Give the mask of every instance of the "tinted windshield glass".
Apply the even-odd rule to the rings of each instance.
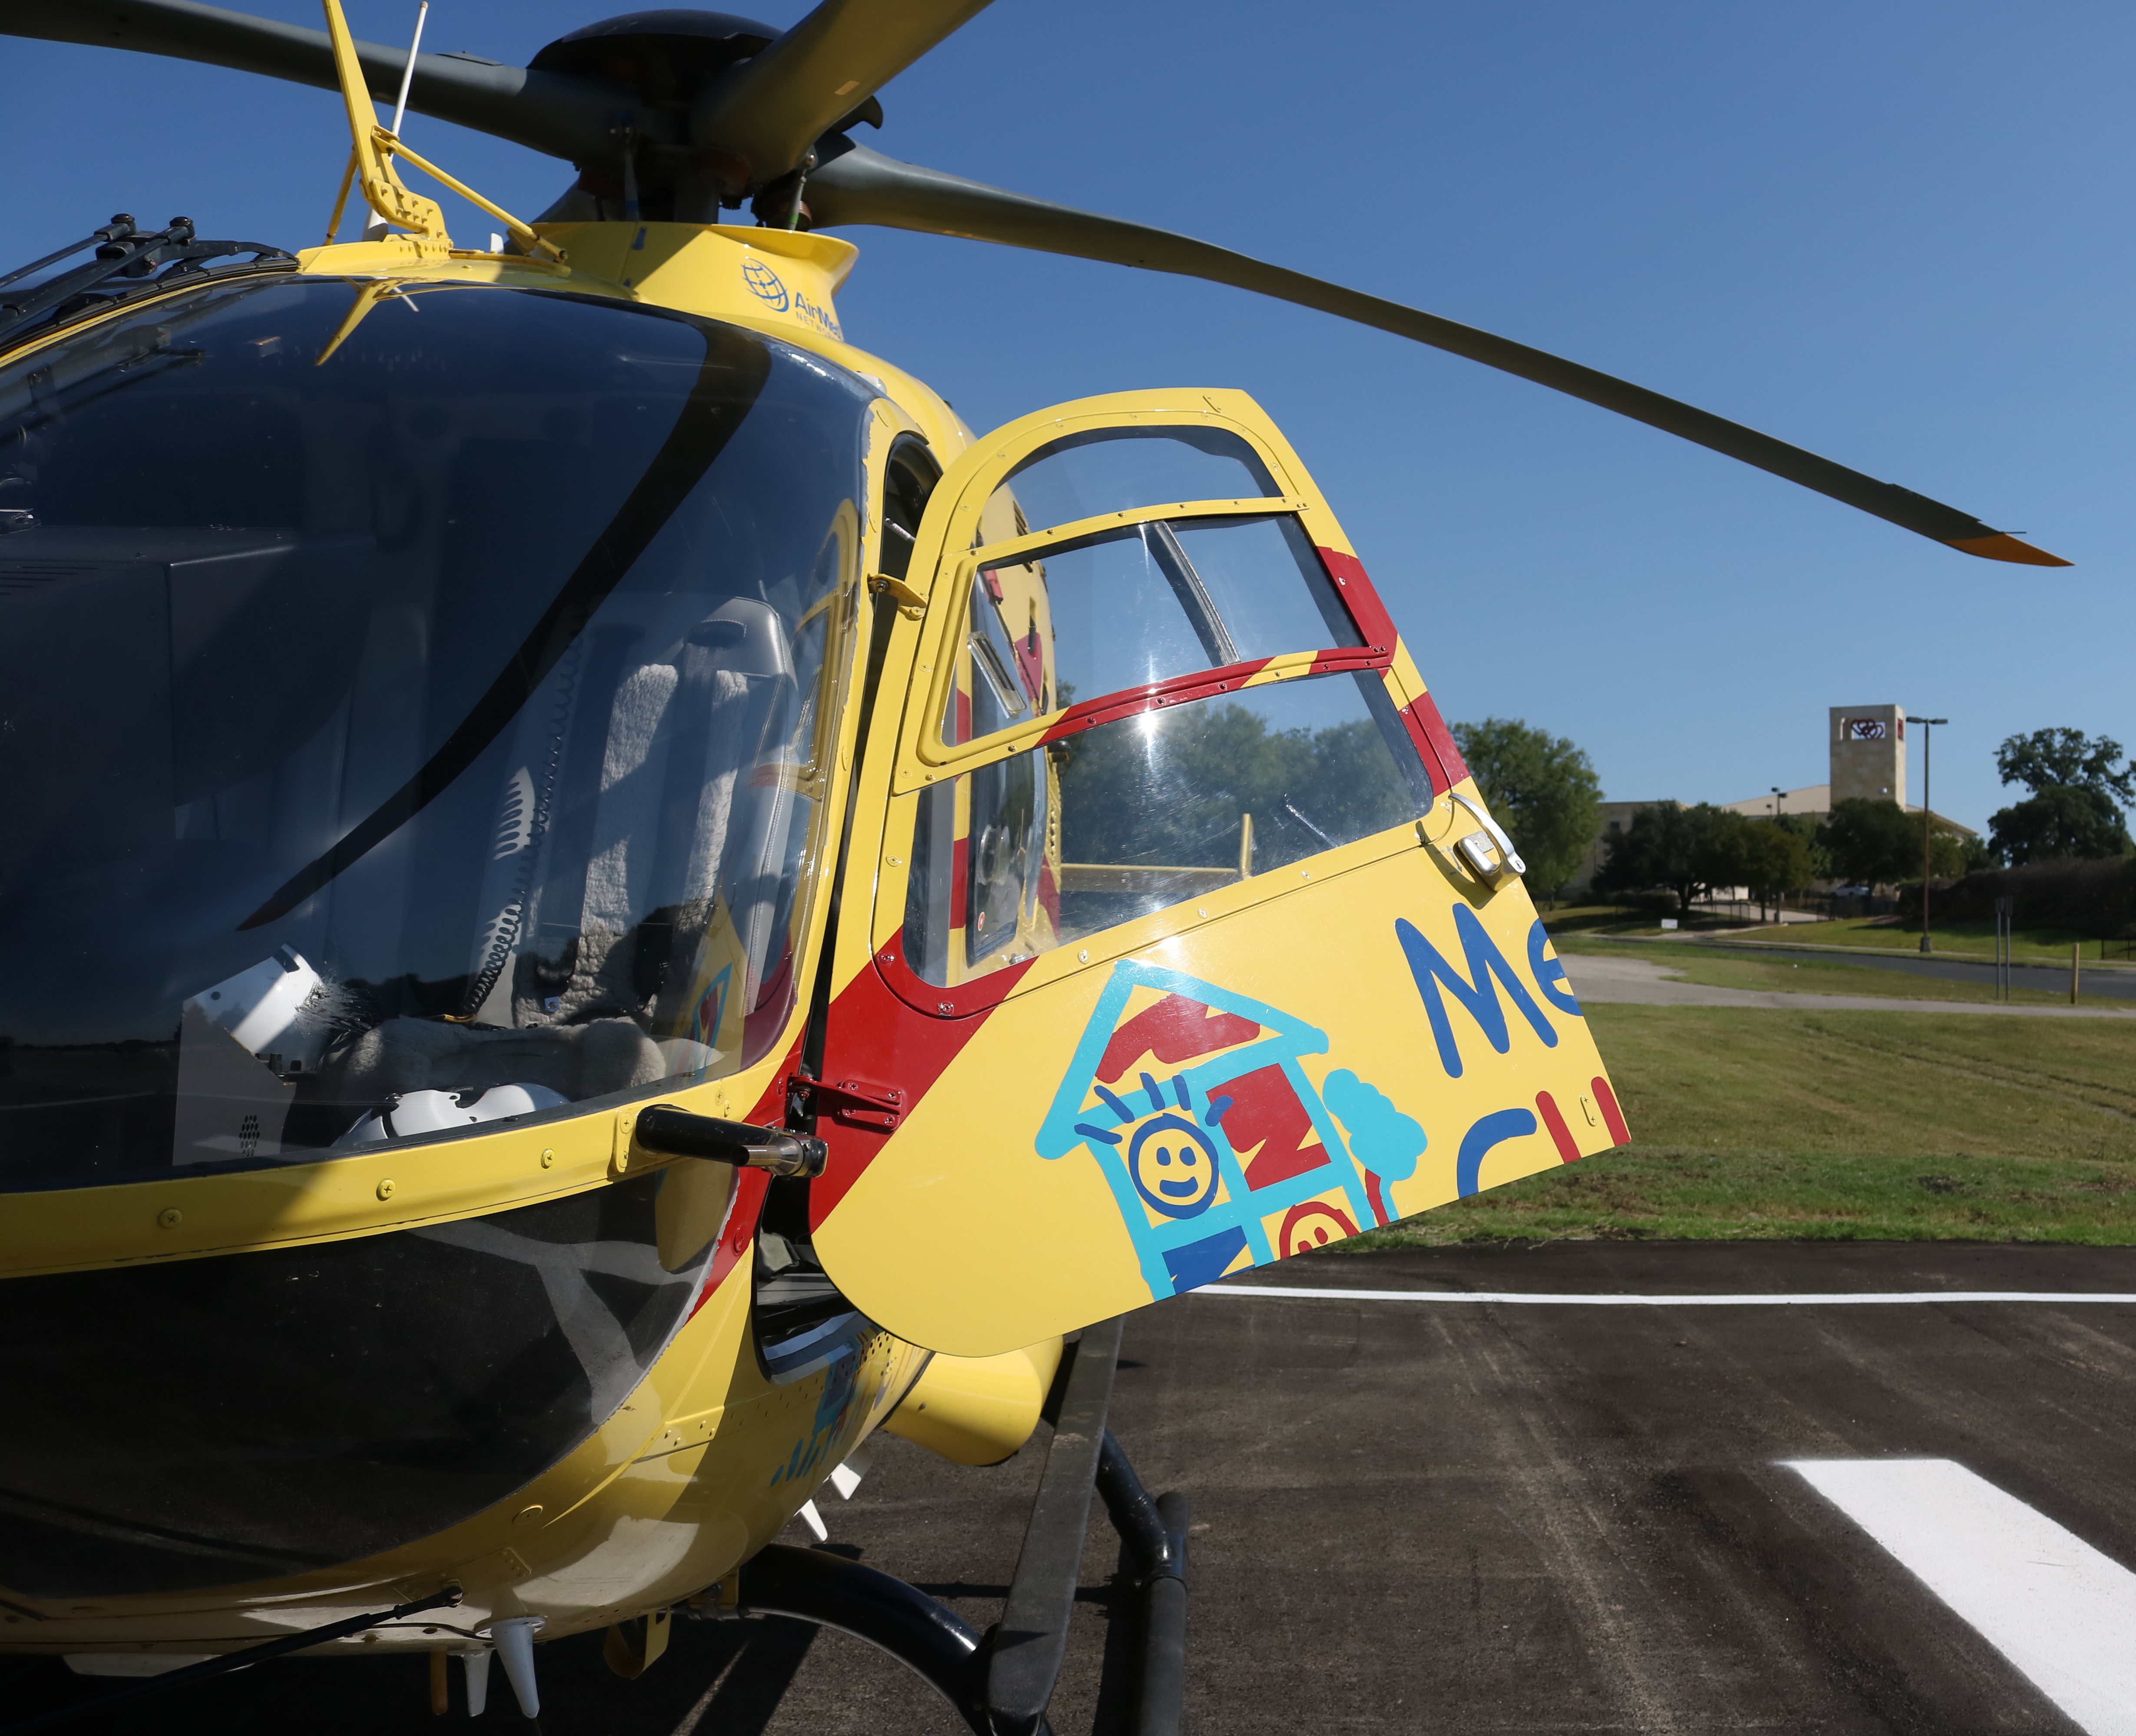
[[[328,1149],[450,1131],[742,1066],[775,1037],[794,1000],[799,900],[817,828],[818,744],[847,663],[867,387],[800,352],[735,329],[582,299],[477,287],[387,295],[342,282],[279,279],[163,304],[0,369],[0,1174],[80,1181],[170,1163],[308,1161]]]

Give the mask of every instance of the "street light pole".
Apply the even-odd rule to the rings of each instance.
[[[1921,897],[1923,926],[1920,950],[1925,954],[1932,951],[1930,923],[1930,885],[1932,836],[1932,811],[1930,804],[1930,772],[1933,725],[1947,725],[1949,719],[1919,717],[1911,720],[1923,726],[1924,789],[1924,875]]]
[[[1773,803],[1776,834],[1778,831],[1777,822],[1784,806],[1784,792],[1777,786],[1770,786],[1770,790],[1774,800]],[[1774,889],[1774,919],[1775,924],[1783,925],[1779,901],[1781,889]],[[1763,905],[1761,901],[1761,922],[1763,919]]]

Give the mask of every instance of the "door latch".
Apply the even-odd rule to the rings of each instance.
[[[908,618],[918,619],[923,613],[926,599],[925,594],[904,579],[886,574],[870,575],[867,582],[871,594],[887,594]]]

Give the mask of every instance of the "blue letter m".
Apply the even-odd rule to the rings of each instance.
[[[1511,1042],[1507,1022],[1493,979],[1502,984],[1546,1046],[1555,1048],[1557,1040],[1554,1029],[1470,909],[1464,903],[1454,905],[1454,924],[1462,942],[1469,974],[1465,979],[1410,922],[1397,919],[1396,929],[1425,1006],[1444,1068],[1449,1077],[1460,1078],[1464,1066],[1440,991],[1441,982],[1455,995],[1500,1055],[1508,1052]]]

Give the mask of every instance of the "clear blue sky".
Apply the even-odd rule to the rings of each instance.
[[[1189,232],[1537,344],[1728,415],[2022,532],[2078,564],[2065,571],[1971,560],[1650,430],[1453,358],[1227,289],[972,244],[855,230],[863,255],[840,308],[850,336],[928,377],[979,429],[1065,398],[1145,386],[1222,384],[1255,394],[1302,451],[1388,598],[1449,717],[1520,716],[1586,746],[1611,798],[1732,798],[1823,779],[1826,707],[1890,701],[1954,720],[1937,737],[1935,806],[1977,826],[2001,803],[1992,750],[2007,733],[2065,724],[2136,744],[2136,593],[2131,590],[2131,102],[2136,7],[2095,0],[2032,6],[1916,0],[1754,7],[1706,3],[1430,5],[1001,1],[886,91],[883,150],[979,179]],[[119,210],[296,246],[318,239],[347,146],[330,95],[138,56],[0,39],[0,146],[9,253],[27,259]],[[522,63],[545,41],[604,13],[550,0],[435,0],[425,45]],[[412,117],[410,142],[522,216],[539,211],[569,180],[566,166]],[[414,0],[349,0],[359,36],[405,41]],[[308,0],[260,0],[258,12],[313,24]],[[766,2],[760,16],[784,25],[805,8]],[[455,228],[492,226],[454,201]]]

